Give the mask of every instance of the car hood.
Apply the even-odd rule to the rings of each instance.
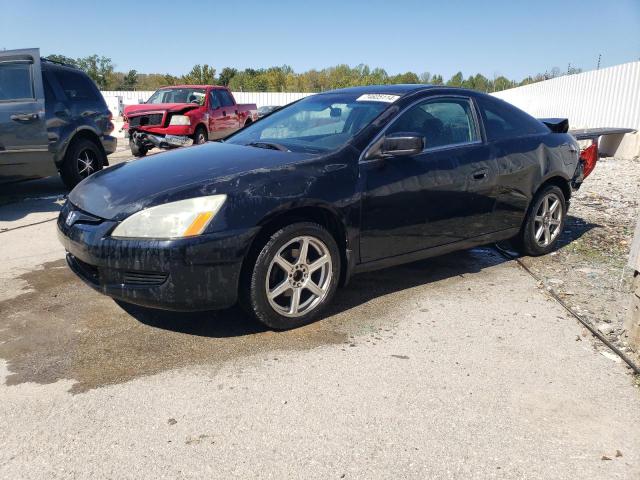
[[[239,177],[251,173],[258,174],[263,179],[278,170],[316,156],[311,154],[277,151],[245,146],[212,142],[203,145],[183,148],[120,164],[101,171],[89,177],[76,186],[69,195],[69,202],[88,213],[108,220],[120,220],[142,209],[172,201],[220,193],[231,194],[240,187]]]
[[[160,103],[158,104],[146,104],[132,105],[125,107],[124,112],[125,116],[130,116],[147,112],[159,111],[180,112],[200,108],[200,106],[192,103]]]

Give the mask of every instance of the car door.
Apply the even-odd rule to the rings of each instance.
[[[368,160],[360,162],[365,184],[362,206],[360,250],[362,263],[414,252],[463,240],[484,234],[491,230],[492,215],[496,201],[496,161],[489,159],[487,145],[482,141],[475,107],[469,98],[462,96],[432,97],[417,102],[398,115],[383,134],[402,133],[424,137],[425,149],[417,155]]]
[[[240,128],[240,123],[239,112],[236,104],[234,99],[228,90],[224,89],[219,90],[222,99],[223,115],[227,120],[228,131],[227,134],[230,134]]]
[[[0,183],[51,175],[56,173],[53,157],[48,148],[48,138],[45,115],[45,101],[40,60],[39,49],[23,49],[25,50],[0,51]]]
[[[219,139],[225,137],[237,129],[237,120],[234,121],[234,117],[230,114],[231,110],[228,105],[228,100],[224,95],[227,90],[216,89],[211,91],[215,108],[211,113],[214,130],[212,139]]]

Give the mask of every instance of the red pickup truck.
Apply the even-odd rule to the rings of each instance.
[[[153,147],[165,149],[174,148],[222,138],[258,119],[256,104],[237,104],[231,92],[226,87],[206,85],[182,85],[160,88],[143,104],[126,106],[124,112],[124,126],[125,134],[128,138],[132,154],[138,157],[143,156]]]

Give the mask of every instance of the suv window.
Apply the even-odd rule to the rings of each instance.
[[[543,133],[547,133],[548,129],[541,123],[524,112],[502,101],[484,97],[478,97],[477,100],[480,109],[488,140],[491,141],[531,134]]]
[[[474,120],[470,103],[468,99],[455,99],[440,99],[426,100],[412,107],[404,113],[392,124],[387,133],[413,132],[425,136],[425,148],[430,148],[467,143],[479,140],[478,131]]]
[[[35,98],[32,84],[31,75],[32,64],[24,62],[9,62],[5,63],[0,63],[0,101],[5,101],[29,99]]]
[[[69,70],[63,69],[56,69],[54,73],[67,98],[71,101],[96,100],[96,88],[91,79],[83,74]]]
[[[222,106],[234,106],[235,103],[233,99],[227,90],[218,90],[219,97],[221,101]]]

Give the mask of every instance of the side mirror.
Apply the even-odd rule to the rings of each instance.
[[[383,157],[388,156],[407,156],[419,154],[424,150],[424,138],[415,132],[399,132],[386,136],[383,140],[380,153]]]

